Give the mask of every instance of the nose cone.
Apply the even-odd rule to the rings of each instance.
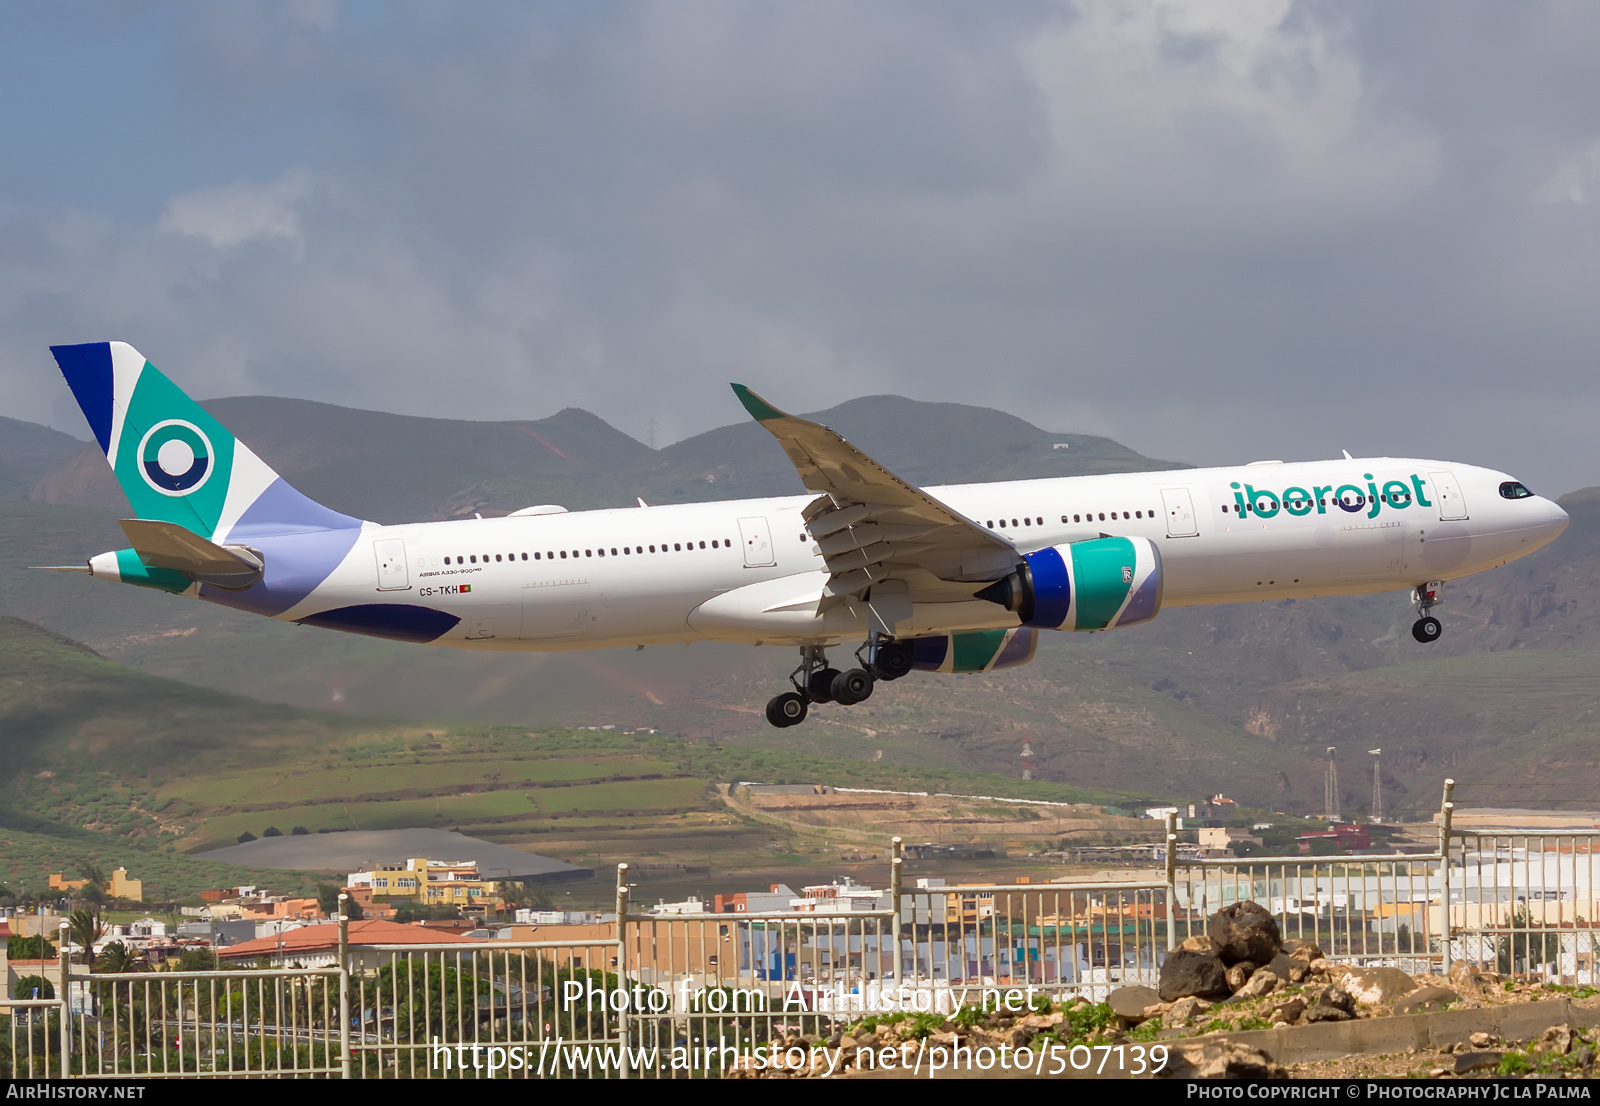
[[[1528,543],[1537,548],[1547,544],[1552,541],[1568,528],[1570,519],[1566,511],[1553,501],[1543,499],[1538,503],[1539,517],[1532,521],[1528,529]]]

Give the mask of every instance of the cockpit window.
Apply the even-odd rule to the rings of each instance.
[[[1502,498],[1513,500],[1530,497],[1534,494],[1521,483],[1516,481],[1509,481],[1499,484],[1499,493]]]

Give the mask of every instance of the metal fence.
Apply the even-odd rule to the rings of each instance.
[[[1596,848],[1600,833],[1487,833],[1453,828],[1452,781],[1446,781],[1436,850],[1423,855],[1179,859],[1173,822],[1168,822],[1164,866],[1146,880],[954,885],[925,879],[906,887],[899,839],[895,840],[887,890],[846,910],[658,915],[632,909],[626,865],[618,865],[615,919],[608,933],[561,940],[350,946],[343,923],[332,966],[99,974],[60,958],[58,997],[0,1002],[7,1075],[703,1078],[719,1076],[760,1050],[782,1050],[864,1017],[894,1012],[948,1016],[960,1009],[1081,996],[1098,1002],[1119,985],[1155,983],[1168,950],[1205,930],[1211,914],[1230,903],[1253,900],[1275,914],[1285,937],[1312,939],[1333,961],[1400,966],[1414,974],[1445,973],[1456,959],[1578,987],[1596,983]]]

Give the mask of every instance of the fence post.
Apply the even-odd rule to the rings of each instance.
[[[1451,777],[1444,780],[1444,787],[1441,809],[1439,843],[1440,861],[1441,909],[1441,925],[1443,944],[1442,966],[1444,976],[1448,979],[1451,967],[1451,943],[1452,939],[1450,854],[1451,850],[1451,827],[1453,808],[1452,796],[1455,782]]]
[[[1170,953],[1175,947],[1176,862],[1177,835],[1175,831],[1176,825],[1176,813],[1168,812],[1165,816],[1165,858],[1167,949]]]
[[[350,998],[350,968],[348,934],[347,895],[342,892],[338,896],[338,959],[340,994],[339,1006],[340,1010],[340,1055],[341,1078],[351,1079],[350,1016],[349,1002]]]
[[[617,987],[626,993],[627,922],[629,907],[629,890],[627,882],[628,864],[624,862],[617,865],[615,910],[617,931]],[[618,1032],[621,1057],[618,1068],[619,1078],[627,1078],[629,1074],[628,1054],[629,1034],[628,1007],[625,1002],[623,1008],[618,1014]]]
[[[70,930],[68,921],[63,919],[58,926],[58,954],[59,988],[58,997],[60,1004],[59,1024],[60,1072],[63,1079],[70,1077],[70,994],[69,973],[70,969],[68,945]],[[40,931],[41,945],[43,941],[43,927]],[[86,955],[92,952],[92,946],[86,950]]]
[[[903,839],[899,836],[894,836],[891,843],[892,847],[890,882],[892,909],[891,927],[893,956],[891,977],[895,987],[895,994],[899,995],[903,979],[901,937],[903,914],[902,906],[903,884]],[[915,950],[915,927],[913,923],[913,947]],[[913,909],[913,922],[916,913]]]

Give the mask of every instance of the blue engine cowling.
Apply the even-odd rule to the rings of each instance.
[[[1001,604],[1017,614],[1024,626],[1073,631],[1092,631],[1139,624],[1153,619],[1161,607],[1164,577],[1158,548],[1148,539],[1140,537],[1107,537],[1043,549],[1023,555],[1024,564],[1010,575],[979,592],[977,597]]]

